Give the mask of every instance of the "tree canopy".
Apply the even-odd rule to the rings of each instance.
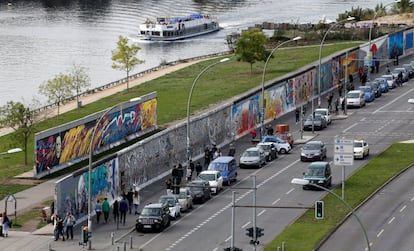
[[[87,73],[87,68],[75,64],[72,69],[69,75],[69,86],[70,84],[72,90],[75,90],[78,107],[79,109],[79,96],[83,88],[86,88],[91,86],[90,78]]]
[[[127,90],[129,87],[129,74],[132,69],[138,65],[143,63],[146,61],[141,60],[136,57],[137,53],[142,49],[135,44],[128,45],[129,41],[127,37],[119,36],[119,39],[117,43],[117,48],[112,51],[112,56],[111,58],[113,62],[112,67],[114,69],[118,69],[126,72],[127,76]]]
[[[51,104],[56,104],[58,108],[58,116],[59,114],[60,110],[60,105],[64,103],[64,101],[72,96],[72,88],[70,76],[61,73],[57,75],[52,79],[48,80],[40,85],[39,88],[39,93],[46,96],[48,98],[48,102],[53,103]]]
[[[250,64],[251,70],[252,74],[252,67],[255,62],[259,61],[263,61],[265,62],[269,54],[265,46],[268,44],[269,40],[266,36],[261,30],[256,28],[252,28],[247,31],[242,32],[241,36],[238,40],[236,44],[236,49],[235,53],[238,61],[246,62]]]

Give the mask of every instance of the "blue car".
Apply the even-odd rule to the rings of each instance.
[[[365,96],[365,101],[367,102],[371,102],[375,100],[375,93],[372,87],[370,86],[362,86],[358,87],[358,89],[363,91]]]
[[[234,158],[235,157],[229,156],[222,156],[215,159],[209,164],[208,169],[209,170],[211,170],[220,171],[221,175],[223,178],[223,184],[230,185],[231,183],[232,182],[237,180],[237,171],[238,167]]]
[[[389,91],[389,87],[388,84],[387,79],[383,78],[378,78],[374,79],[374,81],[379,83],[381,92],[383,93],[387,93]]]

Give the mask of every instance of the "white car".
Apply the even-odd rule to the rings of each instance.
[[[187,187],[182,187],[184,188],[180,188],[180,193],[178,194],[174,194],[178,200],[179,203],[181,207],[181,212],[185,212],[193,208],[193,197],[192,197],[190,189]]]
[[[354,140],[354,144],[353,148],[354,154],[354,159],[363,159],[367,156],[369,155],[369,146],[368,144],[365,140],[361,139],[357,139],[359,140]]]
[[[221,172],[216,170],[204,170],[206,171],[202,171],[199,175],[198,178],[209,182],[211,193],[216,194],[221,190],[223,189],[223,177],[221,176]]]
[[[268,135],[263,137],[261,142],[271,142],[275,143],[278,153],[285,154],[289,153],[292,148],[291,145],[283,140],[276,136],[270,135]]]
[[[366,105],[365,97],[365,93],[361,90],[352,90],[347,93],[346,99],[346,103],[347,107],[358,107],[360,108]]]
[[[176,219],[181,216],[181,206],[178,200],[175,195],[161,195],[159,199],[159,203],[166,204],[168,204],[171,219]]]
[[[325,119],[328,125],[332,123],[332,118],[330,112],[328,108],[318,108],[314,110],[315,114],[321,114]]]
[[[382,75],[381,78],[385,78],[387,81],[389,89],[393,89],[397,86],[396,84],[396,80],[393,75],[389,74],[390,75]]]

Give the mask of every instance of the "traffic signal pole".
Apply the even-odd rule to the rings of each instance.
[[[253,241],[254,239],[253,247],[253,251],[256,251],[256,244],[257,238],[256,227],[256,177],[257,176],[253,175]]]

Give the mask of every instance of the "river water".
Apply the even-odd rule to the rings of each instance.
[[[137,56],[146,62],[136,67],[132,73],[136,73],[159,65],[163,62],[167,62],[229,50],[225,41],[226,35],[263,22],[317,23],[323,17],[334,21],[339,14],[357,7],[373,9],[381,1],[375,0],[212,0],[83,0],[39,0],[9,0],[0,0],[0,106],[10,100],[23,102],[28,104],[32,98],[36,98],[43,104],[47,103],[46,97],[39,95],[37,86],[60,73],[69,73],[74,64],[87,67],[93,89],[126,76],[125,72],[112,69],[111,51],[115,49],[118,36],[127,36],[130,40],[138,42],[141,49]],[[140,42],[136,37],[138,25],[148,18],[152,19],[160,15],[175,16],[192,13],[202,13],[217,17],[222,28],[219,32],[186,40],[173,42]]]

